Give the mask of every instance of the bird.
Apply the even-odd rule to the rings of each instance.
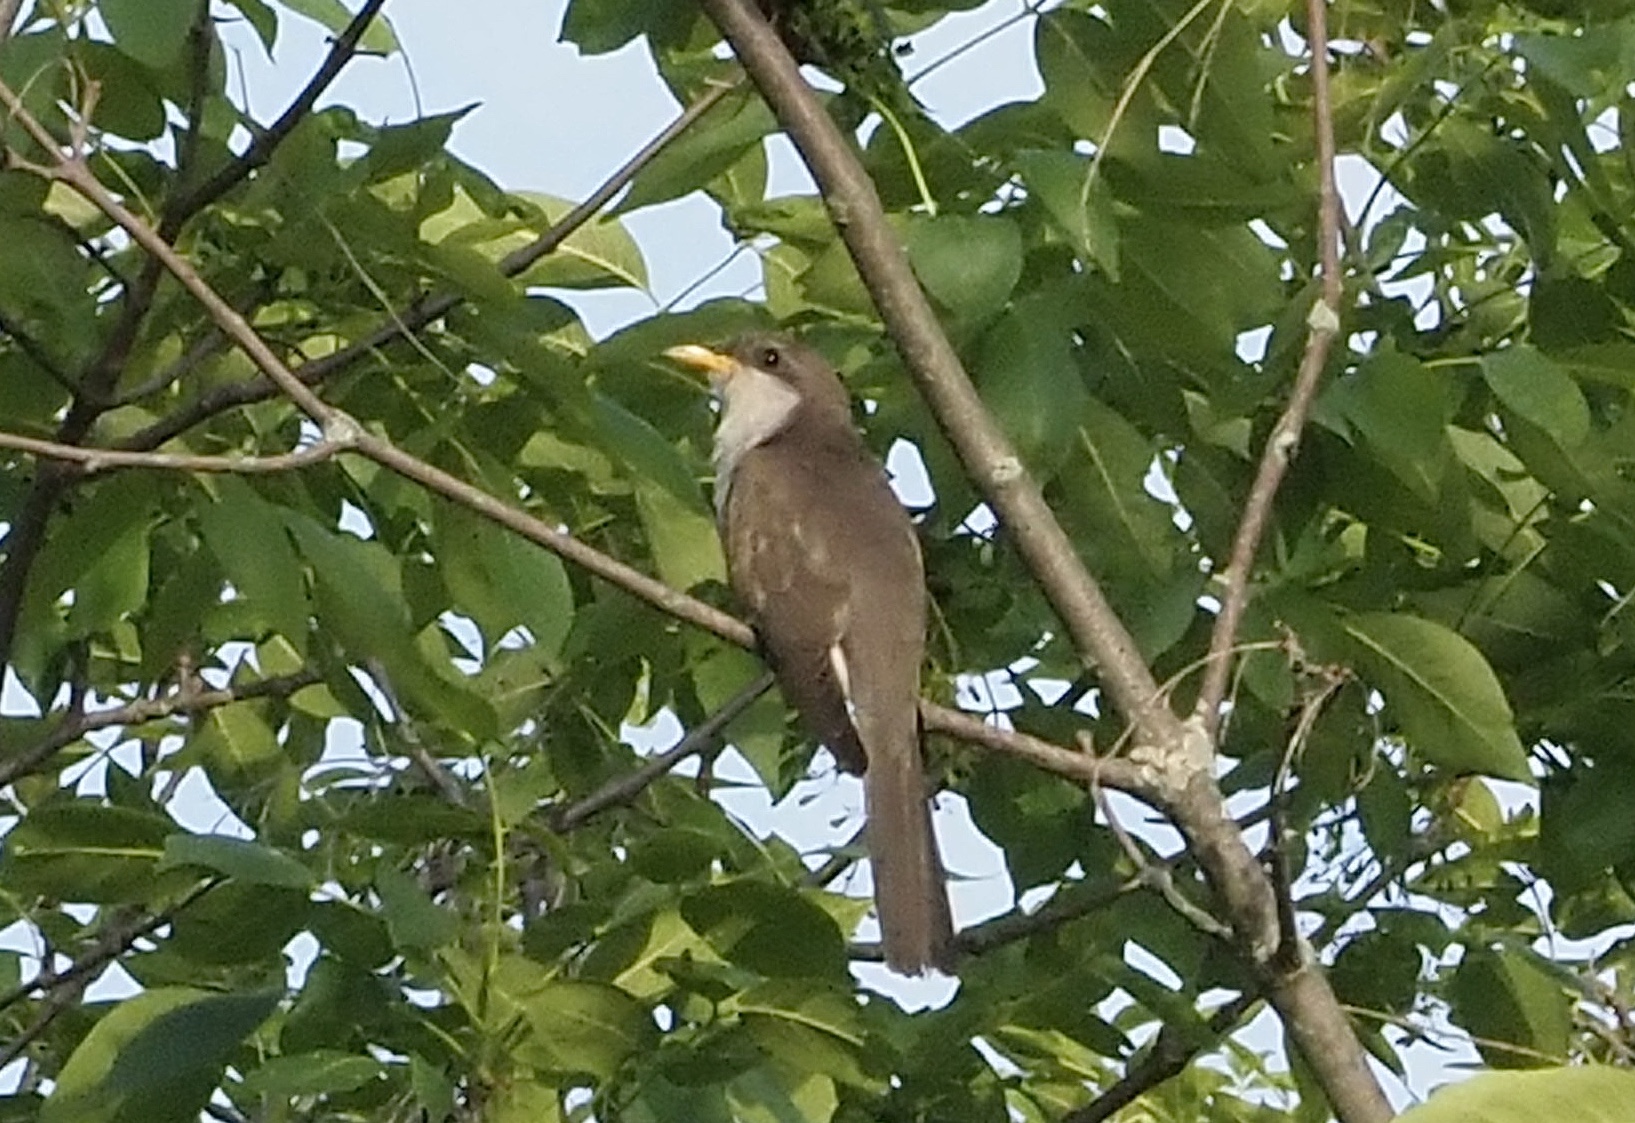
[[[913,975],[953,969],[954,937],[944,872],[928,804],[918,708],[927,612],[923,562],[913,523],[893,492],[882,464],[869,451],[852,420],[850,398],[836,371],[818,351],[782,335],[757,333],[742,337],[720,350],[692,343],[668,349],[669,358],[707,374],[720,406],[714,437],[715,503],[730,585],[749,617],[761,649],[785,697],[842,769],[863,776],[866,832],[885,962],[896,972]]]

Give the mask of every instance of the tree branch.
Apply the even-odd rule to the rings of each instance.
[[[235,702],[264,697],[285,697],[322,680],[316,671],[306,670],[289,675],[272,677],[218,690],[197,690],[184,687],[162,697],[137,701],[111,709],[79,713],[68,718],[42,741],[0,764],[0,788],[36,770],[62,748],[99,729],[140,724],[180,714],[195,714]]]
[[[354,56],[363,35],[384,4],[385,0],[367,0],[333,42],[322,63],[297,96],[273,123],[254,138],[243,154],[196,188],[178,194],[166,208],[167,222],[161,224],[161,233],[171,240],[186,220],[227,193],[257,170],[266,165],[286,138],[311,112],[316,103]]]
[[[1274,500],[1299,445],[1333,341],[1339,332],[1343,285],[1339,259],[1340,208],[1335,176],[1335,146],[1329,84],[1325,0],[1307,0],[1314,126],[1319,179],[1318,247],[1320,260],[1321,292],[1308,317],[1309,335],[1287,405],[1269,435],[1222,576],[1225,588],[1211,635],[1205,678],[1195,711],[1213,737],[1218,730],[1232,663],[1231,654],[1249,598],[1249,585],[1257,551],[1270,519]]]
[[[30,994],[40,991],[47,993],[48,1000],[34,1020],[16,1037],[0,1046],[0,1069],[17,1058],[65,1010],[75,1003],[77,991],[90,975],[124,953],[138,940],[171,922],[175,915],[223,882],[223,878],[211,878],[194,887],[175,904],[162,912],[116,924],[96,939],[89,951],[60,972],[46,971],[0,996],[0,1010],[4,1010]]]
[[[358,17],[336,41],[320,69],[274,126],[254,140],[244,155],[193,192],[172,194],[162,211],[159,233],[165,242],[173,241],[188,219],[200,209],[262,165],[327,88],[351,56],[368,20],[385,0],[368,0]],[[111,394],[155,298],[164,271],[158,260],[151,257],[137,278],[126,285],[120,309],[103,345],[78,384],[75,400],[56,432],[56,441],[65,444],[82,444],[98,418],[112,403]],[[42,472],[24,499],[4,541],[6,558],[0,565],[0,667],[8,663],[30,570],[43,544],[52,512],[72,484],[71,477],[59,471]],[[43,151],[62,159],[57,141],[36,123],[28,130]],[[75,157],[83,160],[83,147],[91,106],[84,106],[72,138]],[[195,26],[210,40],[195,57],[214,49],[214,32],[206,22]],[[192,166],[179,158],[176,174],[177,185],[186,182]],[[20,104],[7,88],[6,108],[15,116]],[[201,21],[207,21],[209,4],[200,0]],[[193,157],[192,145],[180,156]],[[199,131],[190,124],[190,136]]]
[[[290,453],[261,456],[218,456],[151,452],[130,452],[56,442],[0,431],[0,449],[11,449],[37,457],[77,466],[80,476],[86,477],[118,469],[134,468],[209,473],[253,475],[291,471],[333,459],[346,446],[326,439]]]
[[[285,365],[241,315],[216,293],[177,251],[113,197],[76,155],[57,152],[57,164],[42,171],[67,184],[107,215],[168,270],[201,303],[220,329],[323,430],[324,440],[345,447],[442,496],[500,524],[676,618],[744,647],[753,647],[753,632],[743,622],[611,557],[462,480],[415,457],[363,429],[352,417],[324,402]],[[974,715],[927,704],[922,707],[927,727],[1015,755],[1082,782],[1097,781],[1162,803],[1167,796],[1155,772],[1129,759],[1097,757],[1058,746],[1028,735],[990,725]],[[47,135],[2,81],[0,99],[31,134]]]
[[[547,826],[556,833],[566,833],[575,829],[606,808],[630,802],[651,784],[689,757],[707,751],[717,743],[727,726],[774,685],[772,672],[765,672],[736,693],[668,750],[650,757],[637,769],[618,777],[587,797],[565,807],[547,809],[544,816]]]
[[[1208,1020],[1208,1036],[1202,1037],[1171,1024],[1166,1024],[1151,1044],[1127,1068],[1124,1076],[1090,1103],[1067,1114],[1061,1123],[1101,1123],[1143,1095],[1184,1071],[1199,1054],[1232,1031],[1254,1005],[1260,1001],[1260,996],[1246,993],[1233,998],[1217,1010]]]
[[[794,142],[821,189],[832,218],[912,376],[970,477],[998,516],[1084,659],[1096,663],[1111,695],[1144,742],[1167,748],[1180,747],[1184,738],[1136,644],[1087,570],[1017,453],[982,402],[920,288],[873,185],[847,139],[831,121],[782,42],[751,0],[701,0],[701,6],[717,25]]]
[[[536,239],[502,258],[496,267],[503,277],[515,277],[555,250],[610,203],[647,164],[735,87],[728,84],[712,86],[580,203]],[[463,293],[448,290],[423,296],[396,313],[367,336],[335,352],[302,364],[295,372],[306,385],[316,385],[390,343],[430,325],[467,300]],[[187,408],[160,419],[121,442],[119,448],[136,451],[155,448],[200,423],[226,410],[272,398],[280,391],[275,383],[264,376],[223,386],[203,394]]]

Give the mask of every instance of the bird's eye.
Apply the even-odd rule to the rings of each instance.
[[[763,368],[770,370],[779,366],[781,359],[781,353],[775,348],[769,347],[762,351],[761,361]]]

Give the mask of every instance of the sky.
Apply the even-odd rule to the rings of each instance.
[[[565,0],[389,0],[385,8],[404,50],[398,57],[358,59],[336,83],[325,103],[346,103],[375,124],[395,123],[475,104],[453,132],[453,150],[507,188],[581,199],[674,117],[679,109],[655,74],[639,41],[611,54],[587,58],[557,40]],[[710,202],[692,197],[638,211],[624,220],[648,259],[651,292],[565,293],[595,337],[602,337],[685,294],[687,305],[714,296],[753,293],[761,271],[750,253],[718,269],[735,249]],[[917,39],[903,66],[911,75],[967,43],[981,42],[915,86],[915,95],[946,125],[956,125],[1004,100],[1034,97],[1042,87],[1032,61],[1032,26],[1021,0],[993,0],[974,11],[949,18]],[[720,797],[729,810],[756,831],[777,830],[799,846],[833,845],[851,836],[863,804],[857,782],[822,766],[776,809],[761,791],[742,788]],[[231,81],[242,88],[257,119],[273,119],[303,85],[327,41],[318,25],[292,17],[282,22],[277,50],[270,60],[248,27],[227,28]],[[1014,895],[999,852],[976,832],[960,798],[943,796],[937,814],[958,922],[967,925],[1012,908]],[[951,979],[901,980],[879,967],[862,966],[858,975],[910,1006],[944,1003],[955,989]],[[1449,1078],[1444,1057],[1421,1048],[1413,1051],[1407,1086],[1385,1074],[1389,1095],[1402,1104]],[[235,829],[202,782],[189,782],[176,806],[178,817],[191,830]],[[808,189],[809,183],[787,143],[774,140],[771,193]],[[1263,1015],[1246,1038],[1254,1047],[1280,1054],[1280,1033],[1270,1015]],[[641,745],[665,745],[681,732],[671,717],[631,738]],[[1348,198],[1362,199],[1373,182],[1365,169],[1352,165],[1345,172]],[[747,765],[728,756],[721,765],[728,779],[752,780]],[[100,985],[104,996],[129,990],[116,976]],[[341,734],[335,752],[357,752],[356,736]],[[865,874],[847,883],[850,892],[869,892]]]

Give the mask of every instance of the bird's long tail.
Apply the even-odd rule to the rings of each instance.
[[[953,931],[944,873],[934,832],[917,737],[906,750],[871,756],[864,778],[868,846],[872,864],[876,902],[886,962],[895,971],[917,975],[932,967],[951,972],[953,964]]]

